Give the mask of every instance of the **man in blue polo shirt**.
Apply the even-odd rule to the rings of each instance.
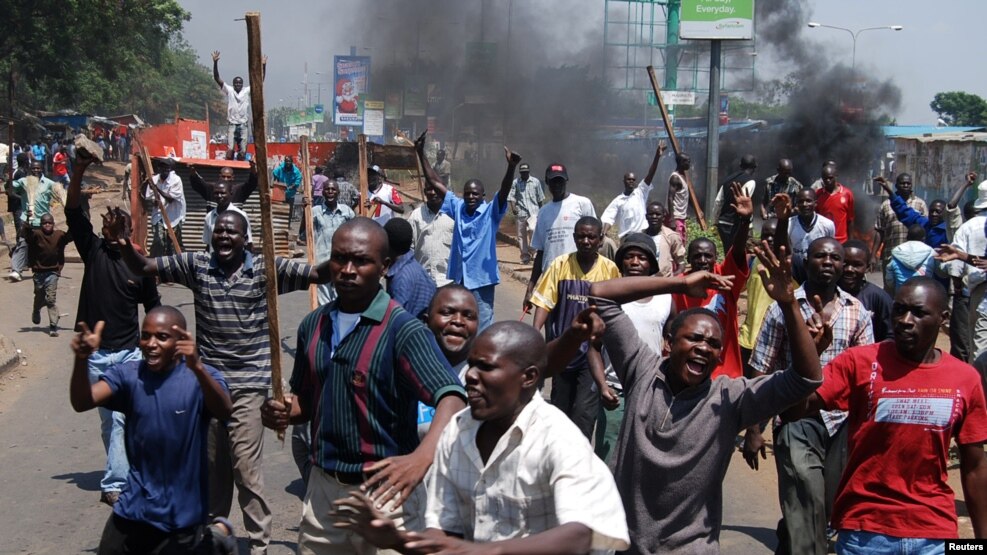
[[[80,332],[73,338],[72,348],[75,353],[69,399],[77,413],[101,406],[126,414],[126,446],[131,463],[125,488],[103,530],[98,552],[107,555],[134,553],[215,553],[214,542],[225,544],[227,550],[233,546],[231,525],[224,518],[206,529],[208,489],[206,458],[207,434],[210,418],[229,419],[232,406],[226,383],[218,371],[199,360],[196,344],[180,311],[170,306],[159,306],[149,311],[142,326],[140,346],[144,359],[110,367],[94,384],[89,383],[88,358],[99,349],[105,323],[100,320],[92,331],[84,322],[79,322]]]
[[[213,515],[228,516],[232,504],[235,482],[252,555],[264,555],[270,540],[272,513],[263,493],[264,486],[262,469],[263,437],[260,410],[271,384],[271,362],[268,309],[265,292],[268,285],[263,265],[273,262],[276,266],[278,294],[307,289],[310,285],[329,282],[328,262],[315,267],[278,257],[269,262],[262,255],[254,256],[244,249],[247,221],[239,212],[227,211],[218,216],[213,233],[211,254],[194,253],[147,259],[137,252],[122,231],[124,222],[111,222],[112,237],[120,245],[123,258],[132,271],[140,275],[160,278],[162,283],[177,283],[193,290],[196,318],[196,338],[205,362],[218,368],[228,383],[233,401],[233,414],[227,427],[214,421],[209,452],[211,466],[210,489],[210,510]]]
[[[455,223],[447,277],[454,282],[462,284],[473,293],[479,307],[481,331],[493,322],[495,287],[500,280],[496,250],[496,232],[505,213],[516,167],[521,160],[521,156],[505,147],[505,155],[508,165],[496,198],[490,204],[484,201],[485,192],[483,182],[472,178],[464,185],[463,198],[459,198],[442,182],[425,155],[424,151],[426,131],[415,141],[415,147],[429,184],[445,197],[440,211],[449,215]]]

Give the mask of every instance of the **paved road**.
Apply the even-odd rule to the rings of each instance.
[[[26,364],[0,377],[0,516],[0,553],[94,553],[109,510],[98,502],[99,484],[105,458],[99,438],[99,419],[95,412],[76,414],[69,405],[67,392],[71,365],[69,326],[74,316],[82,270],[81,264],[69,264],[59,285],[60,312],[72,314],[62,320],[63,332],[60,338],[49,338],[42,329],[28,323],[33,282],[0,283],[0,306],[7,307],[0,321],[0,333],[12,339],[26,354]],[[764,553],[772,541],[772,531],[777,517],[772,460],[759,474],[748,471],[738,456],[728,473],[723,542],[726,553]],[[290,446],[282,446],[271,432],[266,438],[265,471],[268,495],[275,515],[272,554],[294,553],[302,487],[290,454]],[[287,357],[285,367],[290,371],[295,328],[308,309],[306,293],[295,293],[281,297],[281,331]],[[518,318],[523,286],[507,278],[497,291],[497,319]],[[193,323],[191,294],[182,287],[163,286],[163,302],[178,306]],[[238,513],[231,518],[239,526]]]

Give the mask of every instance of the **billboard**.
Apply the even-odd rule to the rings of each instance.
[[[358,126],[363,126],[363,110],[362,97],[367,94],[370,74],[370,57],[360,56],[335,56],[333,67],[333,123],[337,125]]]
[[[374,137],[383,137],[385,125],[385,102],[379,101],[366,100],[364,103],[364,133],[369,136]]]
[[[680,39],[707,39],[748,40],[753,38],[754,0],[681,0]]]

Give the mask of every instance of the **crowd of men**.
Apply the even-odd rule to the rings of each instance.
[[[475,177],[454,191],[448,159],[428,160],[425,132],[413,144],[425,174],[424,201],[411,209],[380,167],[369,166],[369,194],[363,200],[351,185],[317,170],[313,178],[314,264],[253,253],[249,219],[240,207],[258,185],[255,173],[240,185],[226,168],[214,184],[193,173],[191,187],[216,205],[206,217],[205,252],[175,252],[186,210],[184,187],[170,160],[161,161],[142,192],[153,204],[150,252],[131,242],[131,217],[119,208],[107,208],[98,233],[83,206],[82,179],[93,157],[77,151],[62,201],[68,233],[55,229],[52,204],[59,190],[36,160],[7,184],[27,256],[12,260],[12,278],[29,264],[35,278],[34,324],[47,306],[52,335],[59,329],[55,293],[67,242],[73,241],[84,263],[69,397],[75,411],[99,408],[107,460],[100,499],[114,508],[102,533],[98,553],[210,553],[236,550],[230,515],[235,492],[251,554],[267,553],[274,518],[299,519],[298,553],[579,553],[613,550],[635,553],[718,553],[726,469],[738,446],[754,471],[766,457],[764,431],[771,424],[781,512],[777,553],[825,554],[834,538],[840,553],[943,552],[943,540],[959,534],[954,494],[947,484],[951,440],[955,440],[967,511],[977,537],[987,536],[987,415],[983,376],[987,353],[987,181],[978,184],[976,201],[958,206],[978,177],[971,172],[948,200],[920,200],[908,173],[878,183],[886,192],[871,245],[855,238],[853,192],[840,183],[837,162],[825,161],[816,186],[801,185],[788,158],[761,184],[754,156],[744,156],[718,192],[713,216],[720,241],[687,235],[690,158],[677,152],[665,202],[649,200],[665,145],[660,143],[642,180],[629,171],[599,219],[592,200],[568,191],[569,172],[562,162],[547,165],[543,185],[520,155],[505,147],[505,173],[491,197]],[[276,267],[278,294],[319,287],[319,306],[299,322],[289,396],[272,400],[266,265]],[[294,458],[307,489],[297,515],[273,515],[263,488],[264,427],[283,432],[291,425]],[[494,318],[499,280],[496,233],[509,211],[515,220],[522,261],[533,264],[522,311],[533,311],[533,324]],[[161,303],[158,282],[189,288],[194,298],[195,334],[179,310]],[[302,174],[289,156],[273,170],[293,206]],[[879,259],[884,275],[883,288],[867,281],[867,269]],[[936,347],[944,323],[949,322],[950,353]],[[764,220],[758,241],[751,237],[756,209]],[[223,85],[233,103],[243,84]],[[550,403],[541,390],[551,378]],[[370,217],[356,216],[361,200]]]

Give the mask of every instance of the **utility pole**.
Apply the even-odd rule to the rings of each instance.
[[[678,89],[677,84],[677,78],[679,55],[679,43],[681,0],[668,0],[667,11],[665,62],[665,79],[663,90],[668,91],[674,91]],[[670,105],[668,111],[673,123],[674,117],[675,105]]]
[[[721,47],[721,40],[713,39],[710,43],[710,62],[707,143],[707,153],[706,196],[705,201],[706,213],[712,222],[717,222],[718,215],[713,213],[718,184],[718,161],[719,151],[718,136],[720,97]]]

